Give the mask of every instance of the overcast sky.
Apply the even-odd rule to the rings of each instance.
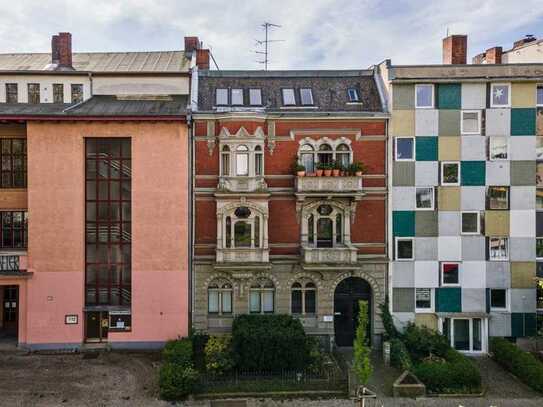
[[[529,33],[543,38],[543,0],[357,0],[244,0],[213,1],[209,0],[0,0],[0,53],[13,52],[50,52],[50,35],[60,31],[72,32],[74,51],[122,51],[183,49],[183,36],[196,35],[210,48],[221,69],[261,69],[255,40],[263,39],[264,33],[259,25],[266,20],[282,26],[271,33],[271,38],[285,41],[271,44],[271,69],[305,69],[364,68],[390,57],[394,64],[441,63],[441,41],[448,29],[451,34],[468,34],[468,58],[492,46],[500,45],[507,49],[514,41]]]

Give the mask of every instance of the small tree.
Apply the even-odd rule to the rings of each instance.
[[[359,308],[358,325],[356,331],[356,337],[354,343],[354,370],[360,383],[366,385],[372,372],[372,368],[370,358],[370,348],[368,345],[368,339],[366,335],[368,324],[368,305],[367,301],[359,300]]]

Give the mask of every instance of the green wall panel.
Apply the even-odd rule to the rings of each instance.
[[[401,237],[415,237],[415,211],[393,211],[393,232],[394,236]]]
[[[536,108],[512,108],[511,111],[511,136],[526,136],[535,135],[536,131]]]
[[[448,287],[444,288],[436,288],[436,312],[462,312],[461,301],[461,287]]]
[[[461,109],[461,84],[439,84],[437,88],[437,95],[438,93],[437,101],[437,105],[439,109]]]
[[[461,161],[461,186],[484,186],[486,177],[486,166],[485,161]]]
[[[534,336],[536,333],[537,318],[536,314],[532,313],[511,313],[511,331],[513,337],[521,337]]]
[[[416,137],[416,161],[438,161],[438,137]]]
[[[415,108],[415,86],[411,84],[407,85],[399,85],[395,84],[393,87],[393,109],[398,110],[409,110]]]

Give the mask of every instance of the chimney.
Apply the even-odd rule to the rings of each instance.
[[[184,37],[184,50],[187,54],[188,53],[192,52],[200,48],[200,45],[198,37],[194,36],[190,36],[188,37]]]
[[[443,64],[466,64],[467,56],[467,35],[452,35],[443,39]]]
[[[67,32],[63,32],[52,36],[51,46],[52,52],[52,64],[57,65],[58,68],[64,68],[73,69],[72,64],[72,42],[71,33]]]
[[[501,64],[502,62],[502,57],[503,51],[502,47],[495,47],[488,49],[485,54],[486,56],[485,58],[486,64]]]
[[[210,66],[210,53],[208,49],[199,49],[197,50],[196,59],[196,65],[197,65],[199,69],[203,69],[208,70]]]
[[[485,60],[486,54],[484,53],[480,53],[472,58],[472,64],[483,64],[483,63]]]

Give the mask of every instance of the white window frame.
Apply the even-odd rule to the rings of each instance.
[[[249,105],[252,106],[261,106],[263,105],[262,98],[262,92],[261,88],[249,88]],[[258,99],[261,101],[258,103],[253,103],[252,97],[252,93],[254,92],[258,92]]]
[[[511,106],[511,83],[491,83],[490,92],[490,107],[493,108],[510,108]],[[494,88],[498,86],[507,86],[508,88],[508,99],[507,104],[502,105],[498,105],[494,104],[493,99]]]
[[[461,113],[461,134],[472,135],[476,135],[481,134],[481,110],[462,110]],[[469,132],[464,130],[464,116],[463,118],[464,113],[475,113],[477,114],[477,118],[478,126],[477,131],[473,132]]]
[[[350,103],[355,103],[360,102],[360,96],[358,90],[355,88],[348,88],[347,91],[348,98]],[[353,100],[351,93],[352,92],[355,97]]]
[[[294,88],[282,88],[281,90],[282,102],[282,106],[295,106],[297,105],[296,101],[296,97],[295,93],[296,93]],[[285,103],[286,99],[285,96],[285,92],[292,92],[293,99],[293,103]]]
[[[510,292],[511,291],[506,288],[490,288],[489,299],[490,304],[489,305],[491,311],[502,312],[508,312],[510,308]],[[492,304],[492,291],[494,290],[504,290],[505,292],[505,300],[506,304],[504,308],[500,307],[493,307]]]
[[[435,291],[433,288],[425,287],[416,287],[415,290],[415,313],[433,313],[435,309]],[[418,308],[417,305],[416,290],[418,289],[426,289],[430,290],[430,307],[428,308]]]
[[[207,293],[208,294],[207,301],[207,311],[208,315],[212,316],[232,316],[234,313],[234,304],[233,285],[230,281],[219,279],[218,281],[216,280],[212,281],[208,286]],[[211,292],[217,293],[218,303],[218,312],[211,312],[209,309],[209,301]],[[227,292],[230,296],[230,312],[225,312],[223,309],[223,297]],[[227,288],[222,287],[227,284],[231,287]],[[217,288],[209,288],[213,285],[217,285]]]
[[[228,106],[229,104],[229,89],[227,88],[216,88],[215,91],[215,105],[218,106]],[[221,91],[226,91],[226,103],[217,103],[219,102],[218,97],[218,92]]]
[[[542,89],[543,91],[543,84],[541,83],[540,83],[536,85],[536,106],[541,107],[543,107],[543,100],[542,103],[538,103],[537,98],[537,93],[538,89]]]
[[[413,261],[415,256],[415,241],[413,237],[396,237],[395,240],[395,260],[398,261]],[[399,251],[398,250],[398,243],[401,241],[411,241],[412,247],[412,257],[410,258],[399,258],[398,255]]]
[[[459,352],[467,354],[482,354],[487,352],[488,323],[488,318],[478,317],[471,318],[463,317],[456,318],[447,318],[451,320],[450,327],[451,331],[449,334],[449,344],[454,350],[454,320],[469,320],[469,334],[470,350],[456,350]],[[477,319],[481,320],[481,350],[473,350],[473,319]],[[443,330],[444,323],[446,318],[440,317],[439,316],[438,326],[438,330],[442,335],[446,336]]]
[[[410,162],[415,161],[416,147],[416,141],[415,137],[403,136],[399,136],[394,138],[394,160],[398,162]],[[412,158],[410,159],[402,159],[398,158],[398,150],[397,145],[398,139],[411,139],[412,141]]]
[[[435,208],[435,188],[432,186],[425,187],[419,186],[420,187],[415,187],[415,209],[421,211],[433,211]],[[417,190],[420,189],[430,189],[432,190],[431,197],[432,197],[431,202],[431,207],[427,208],[419,208],[417,205]]]
[[[481,232],[481,215],[479,211],[462,211],[461,214],[460,223],[461,231],[461,235],[479,235]],[[464,232],[463,228],[462,230],[463,224],[462,218],[463,214],[476,214],[477,216],[477,231],[475,232]]]
[[[233,106],[243,106],[244,104],[244,89],[242,88],[231,88],[230,91],[230,105]],[[241,93],[241,103],[234,103],[234,98],[233,96],[235,91],[240,91]]]
[[[440,176],[441,174],[440,184],[443,186],[459,186],[461,182],[461,165],[460,161],[444,161],[440,162]],[[448,183],[444,182],[444,175],[443,171],[444,165],[450,165],[448,164],[453,164],[457,165],[458,169],[458,181],[454,183]]]
[[[509,259],[509,237],[505,236],[489,236],[488,239],[488,257],[489,261],[508,261]],[[491,257],[490,252],[491,254],[491,247],[490,243],[492,239],[505,239],[506,241],[506,256],[504,257],[495,258]]]
[[[303,106],[314,106],[314,100],[312,92],[312,88],[308,87],[303,87],[299,89],[300,95],[300,105]],[[310,100],[310,103],[303,103],[303,100],[302,91],[308,91],[309,96]]]
[[[543,257],[537,257],[537,240],[543,240],[543,237],[536,237],[536,260],[543,260]]]
[[[461,263],[459,262],[449,261],[445,261],[440,263],[440,286],[443,287],[457,287],[461,285]],[[444,270],[444,265],[448,265],[449,264],[453,264],[458,266],[458,282],[456,283],[445,283],[444,280],[444,275],[443,268]]]
[[[415,87],[415,108],[418,109],[433,109],[435,105],[435,86],[432,84],[416,84]],[[430,106],[418,106],[417,89],[420,87],[431,87],[431,102]]]
[[[491,161],[509,161],[510,159],[510,137],[504,136],[489,136],[488,139],[488,160]],[[493,158],[492,155],[492,141],[498,139],[504,139],[506,142],[506,151],[507,157],[505,158]]]

